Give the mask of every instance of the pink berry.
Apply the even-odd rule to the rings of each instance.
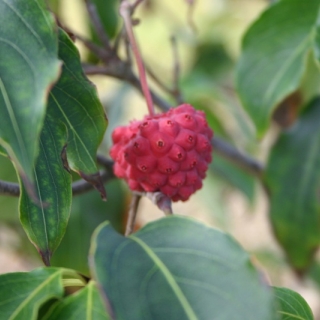
[[[212,147],[210,142],[213,134],[206,121],[204,112],[196,110],[190,105],[183,104],[164,113],[153,116],[146,116],[143,120],[131,122],[128,126],[119,127],[115,129],[112,135],[113,143],[110,154],[115,163],[114,170],[115,175],[126,180],[130,188],[135,191],[155,192],[160,191],[174,201],[186,201],[194,192],[202,187],[202,181],[205,177],[208,166],[212,159]]]

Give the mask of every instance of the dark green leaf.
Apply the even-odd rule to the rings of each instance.
[[[285,288],[274,287],[274,294],[277,300],[278,304],[278,308],[277,312],[279,316],[279,320],[313,320],[314,318],[311,310],[309,306],[300,294],[289,289]]]
[[[32,320],[37,318],[38,310],[43,303],[55,297],[58,298],[63,296],[62,275],[62,270],[54,268],[41,268],[28,273],[21,272],[15,273],[11,273],[0,275],[0,295],[1,299],[0,304],[0,319],[21,320]]]
[[[277,104],[298,87],[305,69],[305,62],[307,54],[313,44],[320,5],[319,0],[302,1],[298,0],[283,0],[270,6],[250,28],[243,39],[243,51],[238,65],[237,76],[237,84],[240,96],[244,106],[255,124],[259,135],[263,135],[269,125],[270,117]]]
[[[272,150],[265,175],[266,184],[270,194],[270,215],[272,224],[276,235],[280,243],[283,247],[291,264],[298,270],[303,271],[312,261],[314,254],[320,243],[320,229],[319,225],[320,215],[320,203],[319,199],[320,179],[320,99],[316,99],[308,108],[306,112],[296,124],[289,130],[281,135]]]
[[[91,280],[86,287],[67,297],[55,304],[45,317],[44,316],[43,320],[68,320],[72,319],[83,320],[104,320],[111,319],[108,315],[95,283]]]
[[[82,177],[90,182],[104,195],[104,188],[101,182],[96,163],[96,155],[97,149],[102,139],[107,126],[107,120],[93,84],[87,79],[83,73],[80,61],[79,53],[71,40],[64,32],[60,30],[59,35],[59,57],[64,63],[61,77],[52,90],[49,99],[49,109],[57,120],[62,122],[66,125],[68,132],[68,142],[67,155],[70,168],[79,173]]]
[[[113,230],[109,223],[104,223],[97,229],[93,238],[91,259],[93,274],[102,288],[105,295],[109,300],[116,319],[155,319],[201,319],[256,320],[273,319],[273,301],[272,292],[260,282],[259,275],[251,265],[249,257],[231,237],[217,230],[210,228],[191,219],[179,216],[171,216],[149,224],[136,233],[128,237],[124,237]]]
[[[40,139],[40,151],[34,171],[36,190],[39,203],[34,203],[28,195],[22,183],[21,186],[20,215],[21,222],[30,240],[36,247],[46,265],[48,265],[52,255],[58,246],[66,230],[70,212],[72,198],[71,179],[71,175],[64,169],[61,157],[61,153],[66,143],[67,136],[65,127],[62,123],[58,123],[51,115],[50,110],[46,117]]]
[[[1,114],[0,121],[0,143],[14,162],[18,171],[25,182],[33,182],[33,167],[38,151],[38,142],[46,110],[46,98],[50,87],[59,75],[60,64],[57,58],[58,45],[53,16],[43,9],[44,5],[42,0],[29,1],[21,0],[12,0],[10,1],[0,1],[0,19],[1,23],[0,34],[0,110]]]

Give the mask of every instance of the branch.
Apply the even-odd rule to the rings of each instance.
[[[264,170],[263,164],[248,155],[243,153],[227,142],[218,137],[214,137],[211,141],[212,146],[214,147],[214,151],[222,157],[227,160],[233,163],[247,172],[259,178],[260,178]]]
[[[97,162],[106,169],[100,172],[101,179],[104,183],[116,177],[113,172],[113,161],[101,155],[97,155]],[[0,195],[6,195],[16,197],[20,197],[20,188],[19,184],[6,181],[0,180]],[[81,180],[75,181],[72,185],[72,191],[73,195],[79,195],[91,190],[94,189],[93,185],[86,181],[82,179]]]
[[[147,81],[145,69],[144,65],[137,42],[134,35],[132,23],[131,18],[131,6],[129,2],[125,0],[123,0],[120,5],[120,14],[123,18],[127,34],[136,62],[138,69],[142,91],[145,98],[148,109],[150,115],[154,115],[154,108],[152,99]],[[136,1],[136,6],[142,1]]]
[[[5,195],[7,195],[17,197],[20,195],[20,189],[18,184],[16,183],[9,182],[1,180],[0,181],[0,194]]]

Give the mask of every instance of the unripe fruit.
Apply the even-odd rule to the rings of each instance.
[[[146,117],[140,121],[133,121],[127,126],[119,127],[114,130],[112,136],[114,144],[109,152],[114,162],[114,172],[117,177],[125,179],[132,190],[142,192],[155,192],[160,191],[174,201],[186,201],[194,192],[202,187],[202,180],[205,176],[208,166],[212,159],[211,155],[212,149],[210,140],[213,136],[213,132],[208,126],[204,112],[195,110],[191,105],[183,104],[164,113]]]

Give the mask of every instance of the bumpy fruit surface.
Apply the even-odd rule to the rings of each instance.
[[[210,141],[213,135],[212,131],[208,126],[204,112],[195,110],[191,105],[183,104],[164,113],[153,116],[146,116],[142,121],[133,121],[127,126],[118,127],[113,131],[112,138],[114,144],[109,152],[114,162],[114,172],[117,177],[125,179],[132,190],[137,191],[154,192],[159,191],[166,195],[174,201],[186,201],[194,192],[202,187],[202,181],[205,177],[208,166],[212,159],[212,147]]]

